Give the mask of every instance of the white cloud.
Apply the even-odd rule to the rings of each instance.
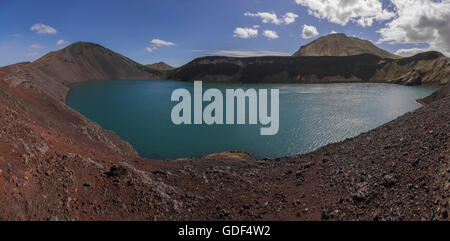
[[[302,36],[303,38],[308,39],[316,36],[320,34],[319,33],[316,28],[317,27],[310,25],[305,25],[307,24],[303,25]]]
[[[296,18],[300,17],[298,15],[291,12],[286,13],[283,17],[279,18],[278,17],[274,12],[258,12],[256,13],[246,12],[245,11],[244,16],[253,17],[257,17],[261,18],[262,22],[265,23],[272,23],[278,25],[285,23],[284,24],[288,25],[295,22]]]
[[[228,56],[231,57],[251,57],[270,56],[290,56],[293,54],[291,53],[284,52],[266,51],[252,51],[232,50],[216,50],[218,51],[214,51],[207,53],[210,55]]]
[[[56,44],[58,46],[64,45],[68,44],[68,41],[66,41],[62,39],[61,39],[57,41]]]
[[[149,42],[152,44],[148,47],[146,47],[146,51],[148,52],[152,52],[159,49],[161,47],[169,47],[176,46],[176,44],[172,42],[167,41],[159,39],[153,39]]]
[[[40,23],[33,25],[30,29],[30,30],[35,31],[39,34],[44,34],[42,35],[49,34],[54,34],[58,33],[58,31],[50,26]]]
[[[166,41],[159,39],[153,39],[152,41],[151,39],[151,44],[157,47],[161,47],[163,46],[168,47],[175,46],[176,44],[172,42]]]
[[[274,13],[264,12],[250,13],[252,12],[248,12],[244,13],[244,16],[255,17],[259,17],[261,18],[263,23],[273,23],[278,25],[282,23],[283,21],[282,19],[278,19],[277,15]]]
[[[38,52],[31,52],[29,53],[28,54],[27,52],[26,57],[32,58],[37,56],[38,54]]]
[[[275,39],[279,38],[278,34],[274,31],[270,30],[265,30],[263,33],[264,36],[270,39]]]
[[[287,25],[288,25],[295,22],[296,18],[300,17],[296,14],[289,12],[287,13],[283,16],[284,23]]]
[[[33,44],[29,46],[30,48],[37,49],[42,49],[46,47],[38,44]]]
[[[259,25],[254,25],[253,28],[255,29],[257,29],[261,26]]]
[[[443,0],[439,2],[428,0],[412,0],[406,1],[392,0],[397,12],[397,16],[383,28],[378,31],[381,37],[377,43],[385,42],[394,44],[397,43],[428,43],[430,47],[426,48],[399,49],[397,52],[402,55],[408,55],[419,52],[434,50],[442,52],[450,57],[450,0]]]
[[[234,30],[234,35],[232,36],[236,37],[246,39],[250,38],[255,37],[258,35],[258,31],[257,29],[249,28],[243,28],[239,27]]]
[[[395,52],[395,54],[401,56],[405,57],[409,57],[423,52],[430,51],[430,49],[428,48],[411,48],[409,49],[400,49]]]
[[[335,34],[338,33],[334,30],[333,30],[329,33],[331,34]]]
[[[406,43],[425,43],[429,45],[424,48],[398,49],[397,53],[404,55],[408,55],[422,51],[436,50],[450,56],[450,0],[390,0],[389,5],[383,5],[382,0],[323,0],[319,1],[313,0],[295,0],[297,4],[307,7],[310,14],[320,19],[326,19],[330,22],[342,25],[346,25],[349,22],[354,22],[364,27],[373,25],[374,21],[386,21],[386,25],[377,31],[381,36],[377,43],[401,44]]]
[[[308,8],[308,13],[320,19],[326,19],[330,22],[345,26],[350,21],[355,22],[363,27],[372,26],[374,21],[381,21],[388,20],[394,17],[396,14],[388,10],[384,9],[381,0],[324,0],[320,1],[316,0],[295,0],[297,4],[304,6]]]
[[[146,51],[149,52],[151,52],[158,49],[157,47],[146,47]]]

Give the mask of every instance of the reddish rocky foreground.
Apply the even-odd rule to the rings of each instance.
[[[450,167],[449,162],[450,96],[445,97],[374,130],[343,142],[327,146],[309,154],[286,158],[259,160],[245,160],[246,155],[239,153],[228,153],[211,155],[200,159],[169,161],[146,160],[138,157],[130,147],[121,141],[113,134],[102,130],[95,124],[70,109],[62,103],[30,89],[10,88],[0,81],[0,200],[0,219],[7,220],[213,220],[420,220],[447,219]]]
[[[449,135],[450,131],[450,95],[448,86],[432,97],[425,100],[426,106],[373,130],[342,142],[326,146],[312,153],[292,157],[258,160],[250,160],[246,153],[236,152],[214,154],[195,159],[184,159],[169,161],[151,160],[140,158],[132,147],[112,132],[103,130],[96,124],[64,104],[62,94],[54,95],[63,85],[49,90],[44,71],[38,79],[32,69],[37,67],[26,64],[0,68],[0,201],[0,220],[447,220],[450,182]],[[132,74],[136,73],[133,67],[129,67]]]

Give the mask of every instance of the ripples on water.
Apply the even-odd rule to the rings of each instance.
[[[206,126],[188,125],[176,126],[172,124],[170,117],[171,110],[176,103],[170,101],[171,92],[178,88],[186,88],[192,90],[192,83],[172,81],[103,81],[101,82],[88,82],[74,84],[66,102],[81,113],[99,123],[103,128],[113,130],[122,138],[131,143],[142,156],[161,159],[197,156],[215,152],[234,150],[242,150],[251,152],[255,158],[285,156],[309,152],[327,144],[352,137],[386,123],[405,113],[421,107],[415,100],[431,94],[436,89],[385,84],[365,84],[361,83],[343,84],[221,84],[203,84],[203,88],[218,88],[222,90],[229,88],[280,88],[280,132],[274,136],[259,136],[260,125],[226,125]]]

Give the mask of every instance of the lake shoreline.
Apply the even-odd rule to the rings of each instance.
[[[170,119],[170,110],[176,104],[170,101],[170,96],[173,90],[183,88],[193,89],[192,83],[166,80],[158,81],[111,80],[103,81],[84,82],[71,85],[71,94],[66,103],[104,128],[115,132],[123,139],[132,144],[142,157],[160,159],[195,157],[231,150],[240,150],[252,153],[253,159],[286,156],[308,153],[329,143],[336,143],[348,137],[353,137],[383,124],[402,114],[413,110],[419,107],[415,100],[426,96],[433,91],[427,87],[413,87],[375,83],[283,84],[255,84],[205,83],[204,90],[211,88],[220,90],[241,88],[246,89],[253,88],[260,89],[275,88],[280,90],[280,114],[282,123],[278,135],[266,137],[259,136],[258,125],[200,125],[173,125]],[[196,136],[196,141],[184,144],[188,136]],[[172,151],[172,145],[180,147]],[[152,141],[157,138],[162,138],[156,143]],[[101,97],[95,94],[102,92]],[[212,138],[220,135],[220,139]],[[379,103],[374,107],[373,102]]]

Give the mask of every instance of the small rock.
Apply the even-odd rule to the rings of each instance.
[[[361,183],[357,183],[356,186],[355,192],[353,192],[353,196],[352,198],[354,202],[359,202],[368,201],[370,198],[370,191],[369,186],[367,182],[363,182]]]
[[[289,170],[285,172],[283,176],[287,176],[291,174],[292,174],[292,170]]]
[[[111,170],[107,173],[106,173],[108,176],[115,177],[121,176],[126,174],[127,172],[127,171],[124,167],[120,166],[113,165],[110,169]]]
[[[388,174],[390,175],[386,175],[383,177],[383,181],[382,185],[388,188],[391,187],[396,184],[397,180],[392,176],[394,175],[392,175]]]
[[[446,208],[444,208],[441,210],[441,214],[444,219],[447,219],[448,217],[448,212]]]

